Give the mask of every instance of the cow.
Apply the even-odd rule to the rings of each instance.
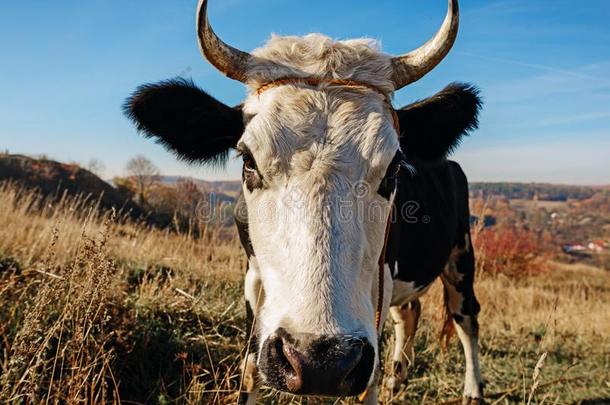
[[[233,48],[216,36],[207,17],[207,0],[198,1],[197,34],[202,55],[223,74],[246,85],[249,93],[241,105],[229,107],[197,87],[191,80],[177,79],[140,86],[125,104],[125,110],[142,134],[165,146],[185,162],[223,166],[233,149],[243,158],[242,191],[235,208],[235,219],[248,262],[244,288],[251,333],[249,350],[243,364],[243,403],[254,404],[261,384],[295,395],[335,397],[360,395],[365,404],[377,403],[380,362],[380,333],[388,313],[394,321],[396,340],[388,385],[396,389],[408,380],[408,365],[413,362],[413,342],[421,311],[419,299],[439,277],[444,287],[448,324],[456,328],[465,356],[464,402],[483,403],[483,386],[478,357],[478,304],[473,288],[475,259],[470,234],[467,178],[458,164],[447,159],[465,135],[477,128],[481,101],[476,87],[456,82],[432,97],[395,110],[391,98],[396,91],[422,78],[442,61],[455,43],[459,22],[458,0],[449,0],[447,16],[437,34],[419,49],[394,57],[383,53],[375,41],[363,39],[336,41],[318,33],[301,37],[273,36],[266,45],[250,53]]]

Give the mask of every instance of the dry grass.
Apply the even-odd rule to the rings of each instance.
[[[237,363],[224,367],[222,359],[212,355],[233,354],[236,339],[243,334],[242,322],[232,320],[239,311],[237,301],[227,308],[225,292],[238,297],[235,280],[240,279],[244,261],[235,238],[220,237],[222,230],[210,229],[198,241],[188,236],[148,228],[143,225],[118,221],[112,213],[100,214],[95,204],[84,199],[64,197],[58,201],[44,200],[38,195],[6,183],[0,187],[0,312],[0,400],[15,402],[117,402],[124,397],[142,402],[184,395],[200,399],[203,391],[192,387],[216,388],[228,383],[227,389],[234,389]],[[224,290],[218,287],[230,282]]]
[[[98,214],[93,202],[67,198],[53,204],[11,185],[0,186],[0,304],[0,401],[42,403],[154,403],[215,404],[234,403],[239,380],[238,366],[245,339],[245,313],[240,280],[246,263],[236,240],[210,228],[201,239],[152,229]],[[509,277],[502,272],[492,275],[482,271],[475,287],[482,305],[481,322],[482,366],[491,403],[568,404],[597,399],[599,404],[610,402],[610,274],[593,268],[550,263],[547,271],[521,278]],[[421,326],[416,339],[417,356],[409,387],[396,395],[383,392],[383,403],[460,403],[463,361],[458,341],[454,340],[446,352],[440,349],[438,337],[441,321],[441,288],[437,284],[424,299]],[[265,391],[263,403],[298,403],[305,402]],[[483,250],[481,260],[491,260]],[[389,343],[384,354],[389,359]]]
[[[0,252],[10,252],[18,257],[23,268],[34,268],[43,261],[54,233],[60,235],[54,248],[58,254],[53,261],[53,265],[63,266],[75,256],[83,235],[93,235],[99,233],[104,225],[104,219],[97,209],[95,202],[82,198],[63,197],[58,202],[44,201],[35,193],[24,191],[10,184],[0,185],[0,222],[3,226],[0,230]],[[112,237],[108,240],[108,251],[115,261],[136,264],[140,266],[163,266],[180,269],[183,274],[198,278],[215,277],[232,280],[238,279],[242,273],[243,258],[238,248],[238,241],[233,236],[226,242],[222,236],[226,231],[218,229],[209,229],[197,240],[186,235],[179,235],[173,232],[152,229],[142,224],[129,223],[124,220],[111,222],[108,232]]]

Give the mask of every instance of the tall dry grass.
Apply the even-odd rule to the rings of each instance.
[[[58,251],[59,232],[54,229],[44,258],[36,270],[47,279],[36,279],[36,293],[26,307],[21,322],[11,342],[11,354],[3,370],[0,398],[7,402],[54,403],[60,401],[69,403],[86,402],[102,403],[107,401],[109,389],[117,390],[116,381],[111,388],[107,383],[113,379],[110,363],[114,360],[114,353],[107,345],[111,332],[106,327],[108,314],[105,306],[108,290],[116,273],[116,267],[107,255],[108,226],[114,218],[112,215],[106,218],[99,234],[92,238],[83,233],[80,243],[76,246],[73,258],[61,266],[54,265],[57,257],[62,253]],[[18,285],[23,279],[9,276],[8,285],[1,291],[9,295],[20,290]],[[30,300],[27,296],[21,295],[17,299]]]
[[[58,201],[45,200],[36,194],[5,183],[0,190],[0,400],[16,403],[151,403],[218,404],[235,403],[239,379],[239,364],[246,337],[241,281],[245,259],[235,238],[227,238],[222,230],[210,229],[200,238],[150,228],[97,210],[94,201],[64,197]],[[525,403],[564,404],[587,400],[607,401],[610,396],[610,344],[610,276],[594,268],[550,263],[545,271],[512,273],[510,257],[515,257],[513,244],[507,243],[509,252],[477,245],[479,262],[476,289],[482,308],[480,317],[483,372],[493,404]],[[423,316],[416,340],[416,361],[411,371],[410,385],[399,393],[382,392],[383,403],[409,404],[460,403],[463,361],[457,338],[445,352],[437,340],[442,322],[442,291],[437,283],[423,299]],[[261,403],[303,403],[303,399],[284,396],[264,390]],[[384,358],[390,360],[391,326],[388,322]],[[493,262],[493,273],[484,268]],[[340,400],[336,403],[355,403],[351,400]]]
[[[64,196],[58,199],[46,199],[38,194],[8,183],[0,186],[0,335],[2,351],[0,355],[0,401],[40,403],[119,402],[123,393],[145,403],[183,391],[196,393],[199,400],[204,390],[191,388],[196,386],[213,391],[222,385],[221,381],[235,376],[237,365],[218,366],[220,360],[211,354],[213,345],[229,347],[227,341],[242,333],[240,327],[225,327],[220,345],[218,338],[208,345],[203,342],[217,334],[217,327],[237,316],[216,296],[221,295],[220,284],[240,278],[244,262],[235,237],[227,238],[225,229],[209,229],[197,239],[188,235],[155,229],[117,217],[116,213],[101,213],[96,203],[85,198]],[[165,380],[160,369],[166,367],[171,375]],[[214,283],[214,291],[210,295],[205,289]],[[183,387],[163,387],[179,382]],[[211,379],[207,373],[216,366]],[[238,288],[229,285],[226,291]]]
[[[0,184],[0,224],[0,252],[13,252],[20,260],[21,265],[25,268],[34,269],[36,265],[43,262],[48,252],[48,247],[55,234],[60,235],[55,242],[54,248],[57,253],[53,259],[52,265],[63,266],[72,259],[76,254],[83,235],[91,235],[99,233],[104,226],[104,217],[95,201],[82,196],[72,197],[65,195],[56,201],[42,198],[38,193],[25,190],[10,183]],[[208,228],[198,239],[168,230],[162,230],[151,228],[142,223],[134,223],[122,217],[109,224],[108,234],[112,236],[108,242],[108,252],[116,261],[136,263],[140,265],[166,266],[181,269],[182,273],[200,277],[219,277],[223,279],[237,279],[242,272],[243,258],[238,248],[238,241],[233,237],[220,237],[228,231],[221,228]]]

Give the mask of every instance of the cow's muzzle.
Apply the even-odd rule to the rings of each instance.
[[[259,368],[267,384],[275,389],[297,395],[328,396],[352,396],[360,394],[366,389],[374,368],[375,354],[373,347],[366,338],[346,336],[325,336],[305,334],[291,335],[285,329],[280,329],[264,342],[259,359]]]

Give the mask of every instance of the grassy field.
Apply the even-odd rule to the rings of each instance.
[[[239,380],[239,365],[246,337],[241,281],[246,261],[234,236],[221,229],[203,229],[198,239],[123,221],[120,214],[99,214],[91,201],[66,198],[58,202],[43,201],[37,195],[6,184],[0,187],[0,403],[133,403],[224,404],[235,403]],[[489,404],[610,404],[610,273],[590,267],[549,262],[545,270],[519,277],[479,272],[476,289],[483,309],[480,317],[483,372]],[[383,390],[382,403],[409,404],[460,404],[463,360],[457,338],[443,351],[438,338],[442,321],[441,289],[437,284],[423,300],[423,315],[416,342],[417,356],[408,388],[395,395]],[[265,390],[261,403],[326,403],[322,401],[290,398]],[[389,358],[391,334],[386,332],[385,357]],[[492,259],[479,251],[480,266]],[[351,399],[327,403],[355,403]]]

